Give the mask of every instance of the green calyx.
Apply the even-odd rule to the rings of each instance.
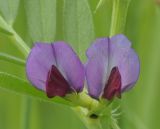
[[[108,110],[110,107],[110,105],[112,101],[108,101],[103,99],[99,100],[97,100],[91,97],[87,94],[85,92],[81,92],[83,93],[73,94],[68,95],[64,98],[67,99],[69,101],[71,101],[73,103],[74,107],[79,107],[83,109],[84,111],[85,109],[85,115],[93,119],[97,119],[99,116],[103,116],[105,114],[106,110]]]
[[[110,101],[107,100],[102,98],[98,100],[91,97],[85,92],[84,91],[81,93],[75,94],[77,93],[67,95],[65,98],[66,100],[71,102],[73,106],[71,108],[77,115],[80,118],[87,128],[88,129],[119,129],[116,118],[114,117],[115,113],[112,106],[112,100]]]

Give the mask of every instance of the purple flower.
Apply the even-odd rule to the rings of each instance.
[[[124,92],[132,88],[138,79],[139,75],[140,67],[139,59],[135,51],[131,48],[131,44],[129,40],[123,35],[117,35],[111,38],[100,38],[95,41],[87,51],[87,55],[88,59],[85,69],[84,69],[83,65],[78,57],[69,45],[63,42],[56,42],[51,44],[43,43],[36,43],[32,49],[27,61],[27,74],[28,78],[34,86],[46,92],[47,96],[50,98],[56,96],[64,96],[68,93],[75,92],[79,92],[83,90],[85,77],[86,75],[86,79],[88,88],[88,92],[91,97],[98,99],[101,97],[110,100],[114,98],[115,96],[120,97],[122,92]]]
[[[129,40],[123,35],[117,35],[111,38],[101,38],[97,39],[87,51],[88,63],[87,61],[86,68],[86,78],[88,86],[88,91],[90,96],[94,98],[99,99],[100,97],[105,98],[109,100],[113,99],[114,96],[120,97],[122,92],[126,91],[132,88],[136,82],[139,76],[140,66],[139,59],[137,55],[133,49],[131,48],[131,44]]]
[[[26,68],[28,78],[35,87],[44,91],[45,91],[48,97],[60,96],[64,96],[68,93],[73,92],[78,92],[82,91],[84,84],[85,73],[83,65],[80,61],[78,57],[69,45],[63,42],[56,42],[51,44],[43,43],[36,43],[34,47],[32,49],[27,61]]]

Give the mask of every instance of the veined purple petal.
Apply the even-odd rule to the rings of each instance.
[[[108,44],[109,46],[108,41],[109,43],[109,38],[97,38],[99,39],[95,39],[97,40],[92,44],[90,48],[89,47],[86,53],[87,57],[90,58],[94,56],[94,55],[98,56],[96,55],[100,54],[106,57],[107,59],[108,61],[108,58],[107,58],[109,53],[108,54],[109,50],[108,52],[109,47]]]
[[[66,79],[69,83],[72,89],[78,92],[82,90],[84,85],[85,73],[84,67],[80,60],[76,54],[70,46],[63,42],[57,42],[53,44],[54,50],[55,50],[56,58],[57,65],[59,69],[62,73]]]
[[[72,89],[73,90],[78,92],[82,90],[85,76],[83,64],[80,61],[78,57],[69,45],[63,42],[56,42],[52,44],[47,44],[39,43],[35,44],[35,45],[32,49],[27,61],[27,65],[26,67],[28,79],[32,82],[33,85],[40,89],[45,90],[48,77],[48,73],[50,75],[49,73],[55,73],[50,71],[52,71],[53,64],[57,70],[58,70],[59,74],[52,74],[55,75],[62,75],[61,78],[63,81],[62,76],[65,79]],[[53,82],[52,80],[52,84],[58,83],[57,82]],[[50,87],[48,87],[51,89],[54,89]]]
[[[94,98],[98,99],[103,90],[105,86],[105,81],[107,77],[104,75],[108,75],[105,73],[107,73],[107,69],[108,61],[107,61],[105,56],[101,54],[97,55],[96,55],[90,58],[89,59],[86,65],[86,78],[88,86],[88,91],[89,95],[93,97]]]
[[[36,43],[32,49],[28,57],[26,66],[26,70],[28,78],[31,82],[33,85],[42,90],[45,90],[45,85],[48,73],[52,65],[56,65],[55,62],[56,64],[54,53],[53,55],[53,50],[51,44],[41,43]]]
[[[139,62],[137,54],[134,51],[131,47],[131,44],[129,40],[123,35],[117,35],[109,39],[110,38],[107,38],[97,39],[95,43],[88,49],[87,54],[88,58],[88,62],[86,66],[86,77],[88,85],[88,90],[89,94],[90,94],[96,98],[98,98],[102,92],[109,80],[110,74],[111,74],[114,67],[118,68],[121,78],[121,92],[126,90],[132,87],[137,80],[139,75]],[[96,66],[91,66],[94,65]],[[116,92],[115,95],[117,94]]]
[[[110,41],[110,57],[109,55],[110,68],[110,70],[112,66],[113,67],[117,66],[120,72],[122,80],[122,84],[121,91],[125,91],[133,87],[136,82],[137,81],[139,76],[140,66],[138,55],[135,52],[131,47],[131,43],[129,41],[125,36],[121,35],[117,35],[117,36],[112,37]],[[119,36],[119,41],[118,39]]]
[[[107,38],[99,38],[101,39],[97,39],[87,51],[86,53],[88,58],[88,63],[86,65],[86,78],[88,86],[88,89],[89,95],[93,97],[98,99],[103,90],[105,86],[106,81],[108,74],[107,75],[108,71],[108,46],[109,48],[108,43],[109,39]]]
[[[126,38],[127,37],[122,34],[117,34],[119,35],[116,35],[110,38],[110,42],[113,44],[116,43],[118,45],[120,46],[118,47],[129,48],[131,47],[131,42]]]

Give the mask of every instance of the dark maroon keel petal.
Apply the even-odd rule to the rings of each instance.
[[[112,97],[118,96],[116,97],[121,97],[121,77],[120,73],[118,69],[118,67],[113,67],[115,68],[112,68],[108,81],[106,85],[105,84],[104,92],[102,96],[102,97],[107,99],[110,100],[114,98]]]
[[[60,96],[62,97],[66,95],[66,94],[70,92],[70,86],[63,76],[60,72],[56,67],[57,66],[52,65],[52,66],[49,72],[48,71],[48,75],[46,83],[46,92],[48,97],[51,98],[56,96]]]

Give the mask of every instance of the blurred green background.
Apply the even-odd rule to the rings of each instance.
[[[111,18],[112,10],[112,0],[104,0],[95,13],[95,9],[99,1],[100,0],[64,0],[45,0],[47,1],[39,0],[0,0],[0,15],[4,20],[8,26],[12,26],[16,33],[31,47],[32,47],[33,42],[38,41],[49,41],[48,42],[60,40],[64,40],[70,43],[80,56],[82,60],[86,60],[84,55],[85,50],[96,37],[105,37],[110,35]],[[139,55],[141,64],[141,72],[139,80],[134,89],[129,92],[124,94],[120,102],[121,108],[121,115],[119,118],[119,124],[122,129],[160,129],[160,99],[160,41],[160,4],[159,0],[131,0],[126,19],[126,24],[125,21],[116,21],[125,24],[125,28],[122,32],[133,42],[133,47]],[[52,104],[32,98],[30,98],[32,105],[30,112],[29,125],[28,129],[85,129],[85,127],[76,115],[66,106],[59,104]],[[21,124],[23,117],[23,101],[27,96],[20,95],[6,90],[0,89],[0,129],[22,129]],[[24,56],[18,48],[14,45],[16,41],[5,33],[0,30],[0,52],[5,53],[24,59]],[[26,80],[25,73],[25,68],[17,65],[13,63],[0,60],[0,71],[6,72],[17,76]],[[119,0],[122,1],[121,9],[127,0]],[[4,28],[3,25],[0,21],[0,27]],[[76,37],[77,34],[80,37]]]

